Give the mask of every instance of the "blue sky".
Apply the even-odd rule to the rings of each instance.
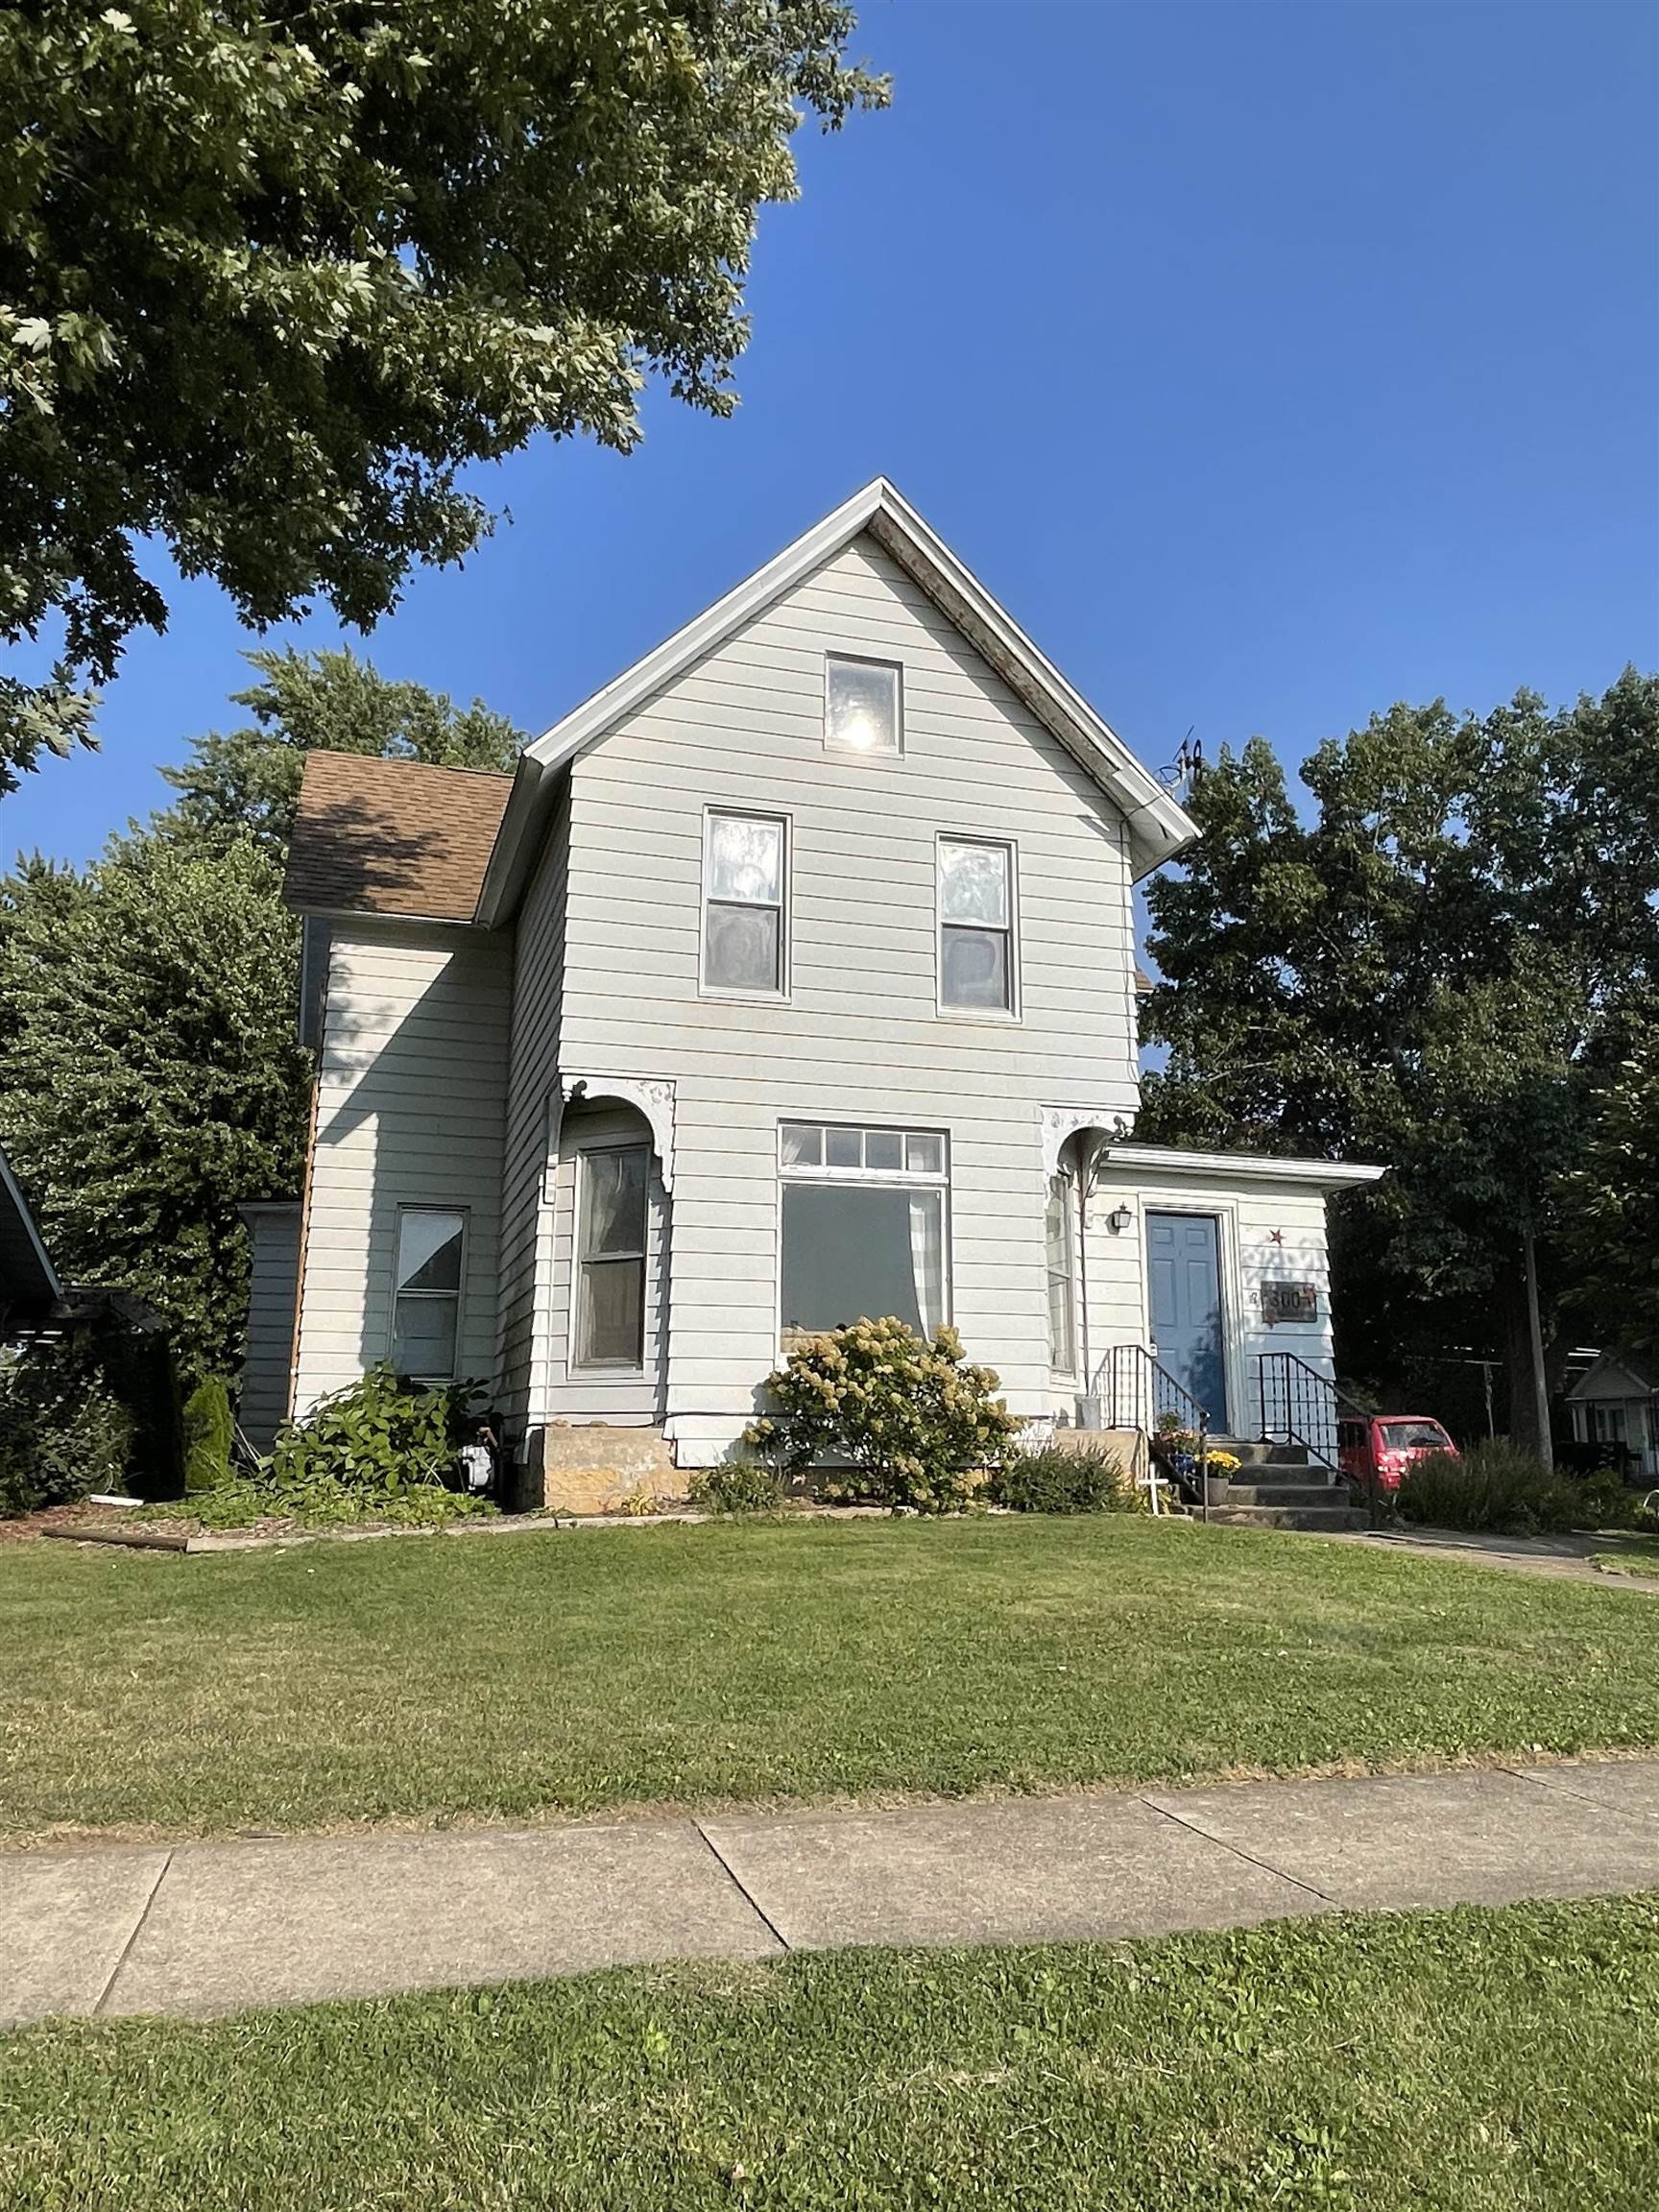
[[[630,459],[544,443],[480,480],[510,519],[462,571],[425,573],[366,648],[386,671],[487,701],[539,731],[874,474],[888,473],[1146,760],[1166,762],[1190,725],[1210,749],[1263,732],[1289,761],[1400,696],[1484,708],[1526,683],[1559,700],[1659,656],[1659,10],[1633,0],[1396,0],[1199,4],[1199,0],[865,0],[858,47],[896,77],[895,107],[828,141],[801,133],[805,199],[765,215],[749,296],[756,328],[733,421],[712,422],[653,397],[643,446]],[[30,846],[83,861],[128,817],[166,798],[156,772],[196,732],[231,723],[247,637],[211,587],[177,587],[168,636],[135,639],[103,713],[104,752],[46,765],[0,806],[0,854]],[[305,645],[339,639],[321,616],[273,634]]]

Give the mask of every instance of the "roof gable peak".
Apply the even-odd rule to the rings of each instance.
[[[1180,805],[887,478],[878,474],[765,564],[563,718],[527,748],[480,901],[479,920],[493,924],[509,912],[525,877],[530,812],[541,812],[535,792],[593,741],[866,531],[1123,811],[1135,877],[1145,876],[1195,839],[1197,828]]]

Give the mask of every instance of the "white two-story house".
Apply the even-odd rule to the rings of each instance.
[[[306,763],[288,891],[306,918],[305,1024],[319,1054],[314,1130],[300,1205],[251,1210],[257,1263],[245,1419],[256,1437],[385,1358],[420,1378],[475,1378],[553,1502],[571,1503],[730,1455],[791,1340],[863,1315],[898,1314],[926,1332],[950,1320],[1021,1416],[1144,1429],[1158,1406],[1201,1406],[1215,1432],[1259,1433],[1292,1376],[1331,1374],[1325,1194],[1374,1171],[1313,1162],[1159,1152],[1127,1141],[1138,1099],[1132,885],[1193,838],[1189,816],[891,486],[878,480],[531,745],[510,779],[319,753]]]

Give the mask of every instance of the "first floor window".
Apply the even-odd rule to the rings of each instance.
[[[863,1319],[897,1317],[928,1337],[947,1320],[948,1169],[945,1138],[937,1132],[788,1121],[781,1128],[781,1316],[783,1345]]]
[[[971,1012],[1012,1013],[1016,1006],[1013,911],[1013,854],[1010,845],[980,840],[940,838],[938,848],[938,897],[940,920],[940,1003],[947,1008]]]
[[[712,811],[707,816],[703,978],[707,989],[776,997],[784,992],[785,829],[782,819]]]
[[[398,1217],[392,1360],[397,1372],[421,1382],[449,1382],[456,1378],[459,1311],[467,1218],[460,1212],[405,1207]]]
[[[576,1364],[637,1368],[642,1363],[650,1151],[643,1145],[587,1150],[580,1155],[576,1333]]]
[[[1056,1375],[1070,1377],[1077,1373],[1076,1298],[1073,1261],[1075,1249],[1075,1217],[1073,1185],[1070,1176],[1059,1174],[1050,1179],[1045,1219],[1050,1354],[1050,1367]]]

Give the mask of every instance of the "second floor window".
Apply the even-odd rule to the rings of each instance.
[[[942,837],[938,842],[939,996],[942,1007],[955,1011],[1012,1014],[1016,1011],[1013,864],[1012,847],[992,841]]]
[[[707,990],[781,998],[785,992],[786,837],[784,821],[778,817],[753,816],[711,810],[706,820],[702,982]]]

